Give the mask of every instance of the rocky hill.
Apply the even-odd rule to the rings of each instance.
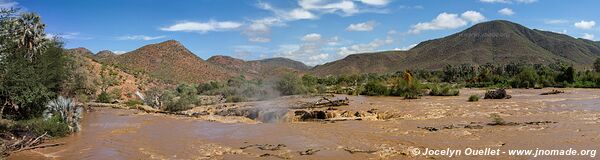
[[[151,76],[162,80],[168,83],[182,83],[186,82],[191,83],[196,83],[205,82],[213,80],[224,80],[235,75],[223,68],[208,62],[198,57],[177,41],[173,40],[169,40],[161,43],[147,45],[133,51],[101,60],[102,63],[110,64],[125,70],[130,73],[141,72],[145,73]]]
[[[94,58],[100,61],[106,59],[111,58],[117,56],[117,54],[116,54],[111,51],[107,50],[104,50],[99,52],[94,55]]]
[[[309,72],[318,75],[331,75],[365,73],[376,73],[391,72],[406,69],[429,69],[433,70],[440,69],[446,65],[456,65],[466,63],[479,65],[489,63],[500,64],[513,63],[523,63],[546,64],[558,62],[562,62],[580,66],[589,66],[600,54],[600,43],[587,40],[574,38],[567,35],[528,28],[512,22],[499,20],[477,24],[461,32],[443,38],[426,41],[421,43],[409,51],[403,52],[396,51],[351,55],[343,59],[315,67]]]
[[[242,60],[227,56],[216,56],[210,57],[207,61],[214,64],[222,67],[238,75],[243,75],[249,78],[275,78],[288,73],[301,73],[308,70],[310,68],[301,62],[300,62],[285,58],[274,58],[261,60],[247,61]]]

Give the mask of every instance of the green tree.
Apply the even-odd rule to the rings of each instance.
[[[61,90],[60,86],[67,72],[64,68],[64,55],[61,43],[51,40],[45,38],[44,25],[41,21],[40,17],[33,13],[23,13],[16,16],[16,10],[2,10],[0,13],[0,75],[0,99],[3,103],[0,113],[4,115],[5,108],[8,107],[9,118],[21,119],[41,116],[47,101],[52,98]]]
[[[297,76],[292,74],[287,74],[289,75],[286,75],[277,82],[275,87],[281,94],[286,95],[292,95],[303,94],[307,93],[307,89],[306,88],[303,84],[301,78]]]
[[[594,63],[593,66],[594,71],[599,72],[600,72],[600,58],[597,58]]]

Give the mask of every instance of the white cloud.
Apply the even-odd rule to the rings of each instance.
[[[379,6],[383,6],[387,5],[390,1],[391,0],[361,0],[359,1],[365,4]]]
[[[13,8],[17,7],[19,3],[11,0],[0,0],[0,9],[6,9]]]
[[[562,24],[569,23],[569,22],[568,20],[560,19],[548,19],[550,20],[545,20],[544,23],[547,24]]]
[[[465,12],[461,15],[463,19],[465,19],[473,23],[481,22],[481,21],[485,20],[485,18],[481,13],[474,11],[467,11]]]
[[[92,37],[82,35],[78,32],[70,32],[68,33],[58,33],[60,34],[47,33],[45,37],[46,38],[50,39],[55,38],[59,38],[71,40],[89,40],[94,38]]]
[[[127,36],[121,36],[116,38],[119,40],[142,40],[146,41],[160,39],[167,37],[165,36],[154,36],[138,35],[129,35]]]
[[[361,23],[354,24],[350,24],[346,29],[346,30],[351,31],[372,31],[374,28],[376,24],[376,22],[374,21],[370,21]]]
[[[307,43],[299,45],[280,45],[279,48],[274,56],[277,57],[283,57],[288,58],[299,61],[312,66],[320,64],[327,62],[331,60],[329,54],[323,52],[323,46],[318,43]]]
[[[511,1],[509,0],[480,0],[481,2],[488,3],[511,3]]]
[[[593,34],[585,33],[584,34],[581,38],[590,40],[594,40],[594,36],[595,37]]]
[[[407,51],[417,46],[419,44],[411,44],[411,45],[400,48],[396,48],[393,50],[403,51]]]
[[[308,65],[316,65],[325,63],[339,58],[338,54],[331,54],[338,49],[333,47],[340,45],[340,38],[336,36],[329,38],[324,37],[319,34],[315,33],[311,33],[303,36],[301,44],[292,44],[280,45],[279,49],[275,50],[274,57],[283,57],[292,59],[303,62]]]
[[[489,3],[508,3],[506,4],[511,3],[523,3],[527,4],[536,2],[539,0],[480,0],[480,2]]]
[[[504,8],[498,11],[498,13],[501,13],[499,14],[510,16],[515,14],[515,13],[512,9],[508,8]]]
[[[321,35],[316,33],[310,33],[312,34],[308,34],[304,36],[303,36],[301,40],[307,42],[313,42],[320,41],[321,39]]]
[[[515,2],[522,3],[533,3],[539,1],[537,0],[515,0]]]
[[[256,4],[258,8],[272,12],[275,15],[268,17],[251,21],[251,23],[244,30],[244,34],[248,37],[250,41],[257,40],[257,37],[267,37],[273,26],[285,26],[287,22],[301,20],[312,20],[317,19],[321,16],[327,14],[337,14],[343,16],[351,16],[360,13],[389,13],[389,10],[383,7],[388,5],[393,0],[297,0],[297,7],[284,9],[275,7],[269,3],[260,1]]]
[[[593,28],[596,24],[596,22],[594,21],[581,21],[576,23],[573,25],[577,28],[582,29],[589,29]]]
[[[390,44],[394,42],[392,39],[376,39],[368,43],[362,44],[355,44],[347,47],[343,47],[339,48],[338,54],[343,57],[353,54],[362,53],[374,52],[378,51],[380,47]]]
[[[390,31],[385,39],[375,39],[372,41],[368,43],[360,44],[354,44],[350,46],[338,48],[338,56],[342,58],[349,55],[353,54],[362,53],[374,52],[379,51],[380,48],[386,45],[392,44],[395,41],[393,37],[397,34],[395,31]]]
[[[248,39],[249,41],[254,42],[262,43],[266,43],[271,41],[271,39],[267,37],[252,37]]]
[[[332,2],[333,1],[321,0],[299,0],[298,5],[302,8],[306,10],[319,12],[326,13],[332,13],[341,12],[345,15],[349,16],[355,14],[359,12],[359,10],[354,2],[349,0],[339,0]]]
[[[118,50],[114,51],[110,51],[112,52],[119,55],[122,54],[127,53],[127,51],[123,51]]]
[[[276,8],[271,5],[268,3],[263,2],[259,2],[258,5],[259,8],[273,12],[276,16],[277,18],[289,21],[297,20],[310,19],[317,19],[318,17],[311,12],[305,9],[301,8],[291,9],[293,10],[288,11],[281,9]]]
[[[242,26],[242,24],[237,22],[227,21],[221,21],[223,22],[215,21],[212,20],[208,22],[195,22],[187,21],[178,23],[171,26],[160,28],[161,30],[166,31],[174,31],[193,32],[197,32],[204,33],[212,31],[223,31],[236,29]]]
[[[454,29],[465,26],[470,22],[473,23],[479,22],[485,20],[485,17],[481,13],[474,11],[465,11],[459,18],[459,14],[446,13],[446,12],[439,14],[436,18],[429,22],[423,22],[412,26],[409,33],[420,33],[421,31],[432,30]]]

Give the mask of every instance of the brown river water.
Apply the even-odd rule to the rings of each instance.
[[[462,150],[469,148],[481,149],[485,148],[498,149],[505,151],[512,149],[559,149],[600,150],[600,90],[584,89],[564,89],[564,94],[542,96],[538,94],[551,90],[508,90],[513,98],[505,100],[481,100],[477,102],[466,102],[468,96],[474,94],[484,95],[485,90],[463,89],[460,96],[450,97],[425,97],[415,100],[406,100],[396,97],[377,97],[349,96],[350,105],[339,108],[350,111],[365,111],[374,109],[392,116],[386,119],[352,120],[331,122],[326,121],[261,123],[226,123],[199,118],[159,114],[151,114],[136,110],[97,108],[84,116],[82,132],[63,138],[51,140],[47,143],[65,143],[65,145],[20,152],[12,155],[7,159],[409,159],[532,159],[532,156],[511,156],[507,155],[493,156],[436,156],[416,155],[415,150],[423,151],[427,149],[444,149],[448,148]],[[491,113],[499,115],[507,122],[519,122],[519,125],[489,126]],[[578,156],[543,156],[537,158],[548,159],[598,159],[598,155],[594,157],[580,155]],[[309,98],[296,97],[278,101],[274,104]],[[432,126],[435,130],[423,129]]]

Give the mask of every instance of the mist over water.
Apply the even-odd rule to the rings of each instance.
[[[283,105],[268,101],[256,104],[255,108],[257,112],[257,117],[254,119],[265,123],[276,123],[285,122],[286,118],[287,118],[287,114],[289,111],[289,107]]]

